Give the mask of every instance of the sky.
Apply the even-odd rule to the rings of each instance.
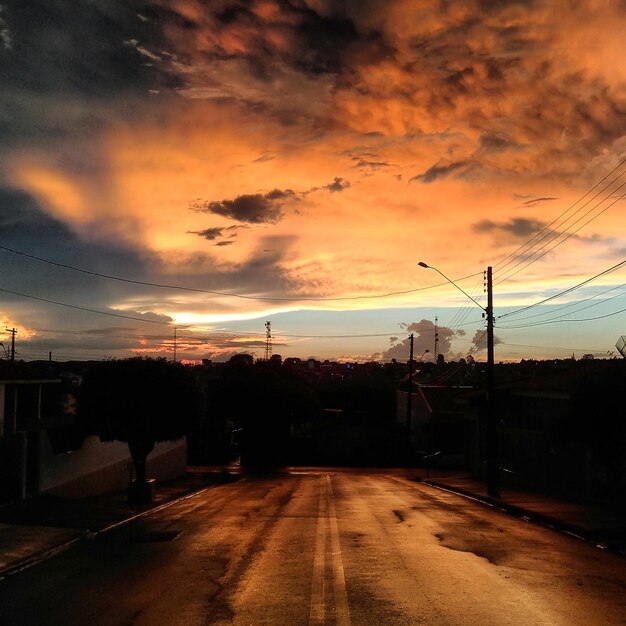
[[[287,357],[351,360],[407,361],[409,332],[414,334],[416,358],[485,359],[485,270],[492,266],[497,361],[615,355],[615,343],[626,331],[626,228],[626,66],[623,62],[626,3],[622,0],[157,0],[0,0],[0,324],[0,357],[10,355],[11,329],[16,328],[15,358],[92,359],[141,355],[222,361],[239,352],[265,356],[267,321],[271,322],[272,352]]]

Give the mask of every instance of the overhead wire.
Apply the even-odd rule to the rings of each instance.
[[[551,318],[547,320],[540,320],[544,322],[550,321],[561,320],[567,321],[567,316],[575,314],[594,307],[602,305],[608,302],[624,295],[625,294],[616,294],[615,296],[584,306],[569,312],[569,313],[559,315],[555,317]],[[539,316],[530,316],[516,320],[517,323],[523,322],[530,319],[534,318]],[[551,312],[545,312],[541,315],[546,315]],[[504,328],[509,328],[505,326]]]
[[[6,289],[0,287],[0,292],[7,293],[21,297],[47,303],[82,311],[102,315],[125,319],[147,323],[162,325],[173,326],[173,324],[169,322],[162,322],[157,320],[153,320],[127,315],[110,312],[93,309],[86,307],[65,303],[49,299],[34,296],[27,294]]]
[[[609,318],[626,312],[626,308],[623,309],[595,317],[578,319],[563,319],[563,316],[550,320],[545,320],[532,323],[508,326],[501,327],[504,329],[513,329],[528,328],[556,323],[573,323],[593,321]]]
[[[529,239],[494,265],[494,269],[495,273],[499,273],[506,267],[512,263],[515,259],[526,255],[527,251],[533,248],[536,244],[530,245],[534,240],[560,221],[559,220],[570,212],[573,208],[619,169],[626,163],[626,158],[624,158],[608,173],[597,183],[551,222],[546,225]],[[626,170],[602,188],[594,197],[589,200],[577,211],[572,215],[576,215],[579,211],[605,191],[624,175]],[[566,219],[561,223],[566,223]],[[544,239],[546,235],[537,243]]]
[[[233,292],[226,292],[137,280],[101,273],[54,261],[13,249],[6,246],[0,246],[2,250],[54,266],[102,278],[132,284],[167,289],[172,289],[262,301],[331,301],[373,299],[418,292],[446,285],[445,283],[408,290],[358,296],[349,296],[332,298],[288,297],[276,298],[272,297],[254,296]],[[177,326],[174,321],[168,322],[148,319],[130,315],[99,310],[0,288],[0,292],[91,313],[136,321],[173,327]],[[503,265],[500,271],[512,263],[515,256],[535,239],[554,224],[621,167],[626,163],[624,158],[614,169],[567,210],[545,227],[531,239],[497,264],[500,265],[508,259],[513,259]],[[530,261],[516,272],[501,279],[506,280],[540,258],[575,234],[581,229],[626,196],[623,194],[597,214],[588,220],[576,230],[570,233],[561,241],[556,243],[539,257]],[[501,318],[516,314],[552,300],[578,288],[598,277],[623,265],[625,261],[578,285],[534,304],[499,316]],[[288,334],[280,335],[289,338],[320,338],[339,339],[389,336],[389,333],[370,333],[364,334],[312,335],[294,335]],[[449,323],[449,327],[462,326],[473,307],[467,306],[458,310]],[[623,176],[626,172],[622,172],[599,192],[562,223],[566,222],[576,215],[586,206]],[[577,224],[608,199],[608,196],[594,206],[568,228]],[[479,272],[454,280],[461,281],[483,274]],[[562,320],[566,321],[589,321],[595,319],[601,319],[609,316],[600,316],[583,320]],[[238,333],[264,337],[261,332],[247,333],[242,331]],[[225,331],[233,336],[237,331]],[[612,190],[609,195],[613,195],[616,190]],[[622,183],[617,190],[626,184]],[[216,329],[205,329],[213,332]],[[524,261],[520,261],[513,269]],[[543,322],[553,322],[557,319]]]
[[[566,234],[560,241],[558,239],[551,247],[544,251],[538,256],[532,258],[524,265],[514,272],[510,273],[496,281],[496,285],[509,279],[513,276],[517,274],[542,258],[557,247],[563,244],[587,225],[601,215],[618,202],[626,198],[626,193],[624,193],[603,209],[575,230]],[[570,226],[573,226],[590,213],[592,211],[589,211]],[[550,242],[548,242],[532,255],[533,256],[545,248]],[[607,200],[605,199],[593,208],[595,208]],[[556,239],[566,233],[559,233]],[[514,268],[523,263],[521,260]],[[620,188],[626,185],[626,182],[619,186]]]
[[[626,265],[626,260],[624,260],[591,277],[580,283],[542,300],[498,316],[497,319],[502,319],[531,309],[535,307],[563,296],[603,276],[613,272]]]
[[[585,302],[589,301],[616,290],[626,287],[626,283],[616,286],[583,299],[568,303],[568,304],[546,311],[527,316],[517,320],[519,322],[555,313],[569,308],[576,307]],[[622,292],[605,299],[595,304],[602,304],[619,297],[626,295],[626,292]],[[583,307],[580,309],[576,309],[568,314],[577,313],[579,310],[583,310],[590,307]]]
[[[603,353],[607,351],[595,348],[579,348],[568,347],[546,346],[523,344],[512,343],[507,341],[503,341],[502,344],[509,346],[516,347],[526,347],[530,348],[551,350],[568,351],[572,351],[590,353]]]
[[[146,286],[164,289],[168,289],[222,296],[240,298],[249,300],[260,301],[294,302],[307,301],[347,301],[365,299],[377,299],[423,291],[445,285],[445,283],[417,288],[409,290],[394,291],[381,294],[374,294],[355,296],[331,297],[287,297],[255,296],[233,292],[228,292],[170,284],[136,280],[89,270],[58,262],[1,245],[0,249],[18,255],[61,268],[101,278],[135,285]],[[474,273],[454,280],[461,281],[474,277],[480,273]]]

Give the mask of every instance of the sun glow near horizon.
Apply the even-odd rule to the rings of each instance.
[[[3,314],[10,326],[58,329],[57,334],[27,336],[32,353],[58,347],[68,353],[122,354],[138,349],[144,321],[156,326],[239,328],[276,317],[294,337],[282,343],[285,354],[304,348],[294,336],[379,334],[441,315],[445,323],[458,324],[469,304],[462,294],[415,264],[423,259],[482,301],[481,271],[493,266],[495,308],[504,312],[538,302],[604,271],[625,258],[624,209],[626,75],[616,62],[626,21],[624,3],[609,1],[511,3],[375,1],[362,8],[353,3],[256,1],[247,4],[228,0],[214,5],[196,0],[154,1],[149,15],[107,4],[107,29],[103,29],[99,7],[86,5],[79,21],[67,3],[51,0],[56,9],[45,29],[29,2],[5,7],[2,16],[12,45],[0,47],[0,62],[5,70],[6,124],[1,125],[0,227],[15,249],[51,262],[3,254]],[[582,337],[608,351],[621,333],[626,299],[618,290],[626,276],[621,270],[555,302],[581,302],[562,318],[598,317],[587,324],[558,325],[550,336],[540,326],[501,330],[503,359],[521,353],[512,344],[536,346],[542,336],[548,352],[556,355]],[[336,356],[399,353],[384,337],[332,343],[312,340],[306,346]],[[188,344],[189,357],[241,347],[222,339]],[[58,35],[68,44],[52,51],[49,38]],[[258,355],[263,349],[252,338],[246,348]],[[600,292],[615,287],[602,305]],[[103,315],[123,316],[118,326]],[[160,349],[157,338],[145,347]]]

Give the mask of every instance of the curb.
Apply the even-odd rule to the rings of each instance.
[[[165,509],[177,503],[196,497],[209,490],[229,483],[218,483],[202,487],[195,491],[183,495],[120,520],[97,530],[90,529],[79,531],[76,537],[62,544],[43,550],[0,569],[0,582],[6,579],[65,551],[84,540],[92,540],[97,537],[112,531],[142,517]]]
[[[13,563],[0,570],[0,582],[11,576],[26,570],[35,565],[63,552],[84,539],[88,536],[89,531],[82,531],[78,536],[71,540],[62,544],[47,549]]]
[[[479,495],[465,489],[455,487],[427,479],[416,478],[417,482],[440,490],[462,496],[498,510],[515,516],[528,522],[537,524],[580,540],[602,550],[608,551],[626,558],[626,548],[598,536],[598,531],[587,529],[554,517],[536,512],[504,501],[498,498]]]

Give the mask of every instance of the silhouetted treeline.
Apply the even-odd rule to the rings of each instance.
[[[206,418],[200,429],[190,436],[190,463],[220,463],[240,454],[244,464],[263,466],[291,464],[385,464],[395,460],[399,435],[395,417],[395,393],[398,383],[399,369],[374,364],[356,367],[337,364],[285,364],[275,361],[250,363],[244,359],[233,359],[218,367],[197,367],[197,374],[205,391]]]
[[[154,376],[147,382],[132,369],[143,360],[130,360],[128,365],[108,365],[95,362],[51,363],[0,362],[4,380],[59,379],[59,386],[51,386],[50,401],[58,396],[58,410],[46,406],[46,415],[63,414],[64,418],[46,432],[54,450],[60,452],[76,449],[85,433],[97,431],[83,421],[73,421],[66,405],[83,380],[99,389],[102,407],[113,419],[132,419],[129,414],[141,412],[147,422],[163,420],[170,437],[187,434],[190,464],[223,464],[240,457],[244,464],[261,467],[285,465],[400,465],[418,450],[428,452],[453,450],[464,457],[466,466],[478,476],[484,466],[485,398],[486,363],[463,359],[457,362],[413,363],[413,409],[416,420],[409,438],[406,426],[406,412],[398,401],[410,389],[406,362],[352,364],[275,358],[256,362],[248,355],[238,355],[227,362],[185,366],[161,363],[158,383]],[[626,494],[626,422],[623,418],[623,390],[626,385],[626,360],[584,358],[496,364],[496,404],[500,458],[504,479],[514,480],[516,484],[588,497],[616,498]],[[189,398],[201,399],[197,419],[189,421]],[[178,374],[184,372],[188,391],[172,393]],[[451,411],[456,416],[455,441],[447,428],[451,422]],[[127,433],[119,428],[115,438],[128,440]],[[123,402],[118,410],[112,402],[116,397]],[[114,367],[121,375],[109,376]],[[436,442],[428,448],[429,437]]]

